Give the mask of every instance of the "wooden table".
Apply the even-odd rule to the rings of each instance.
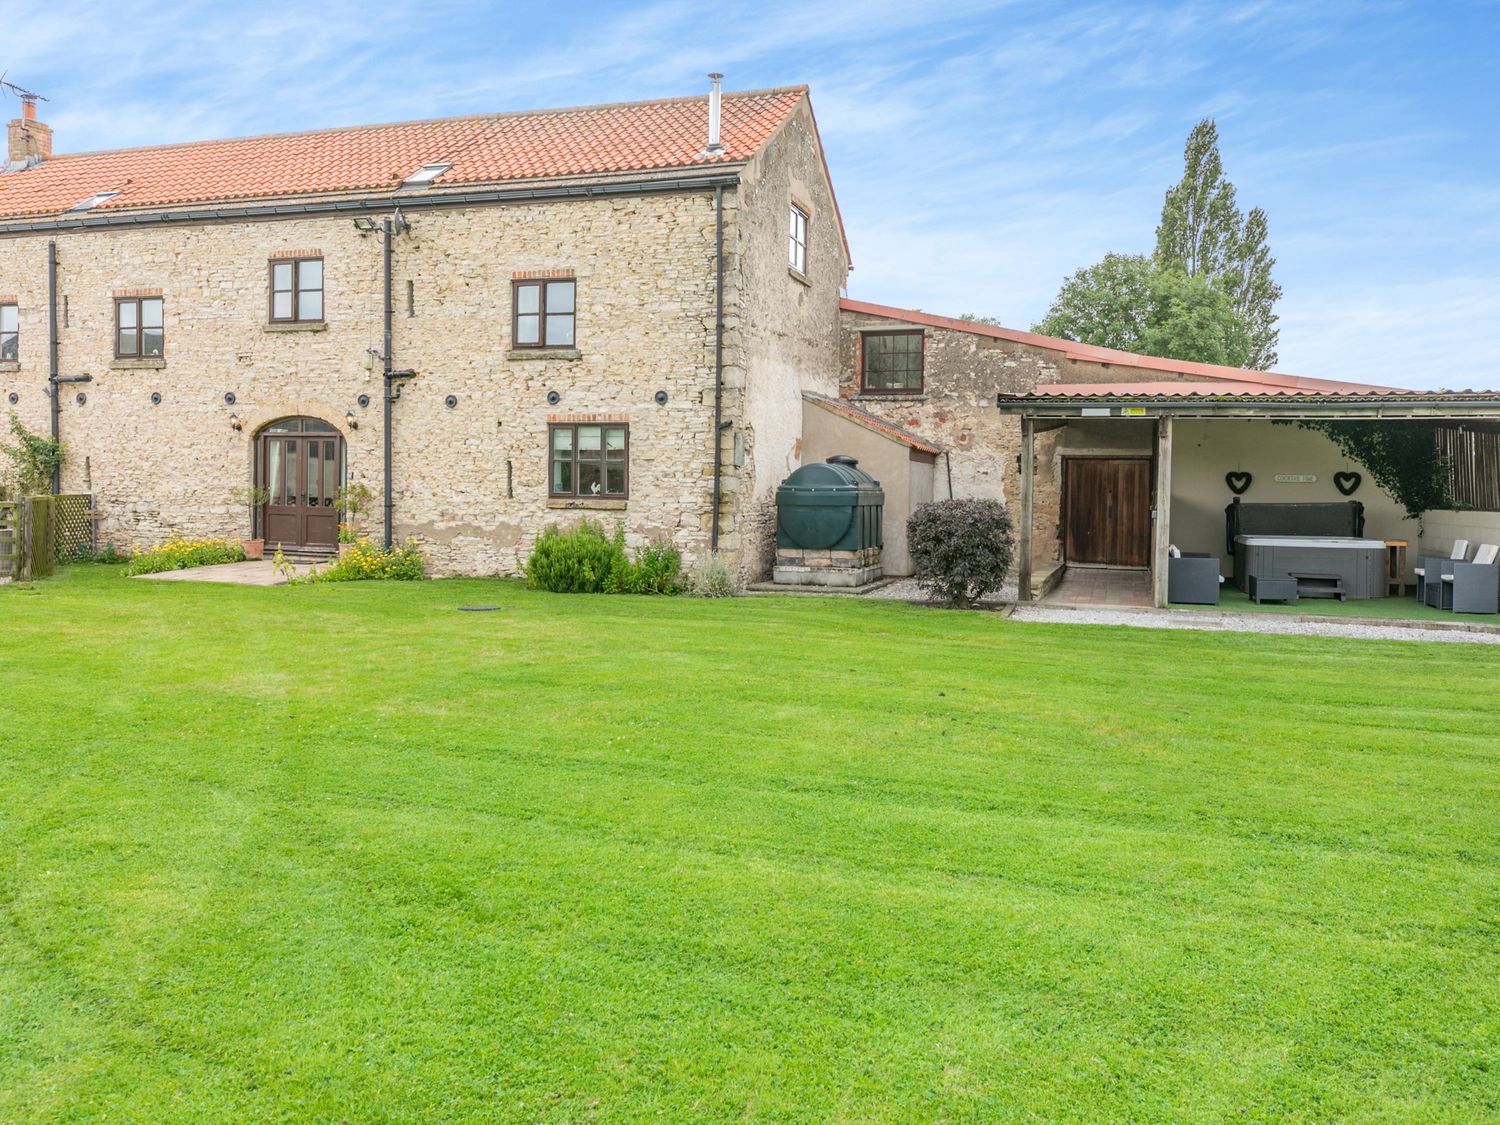
[[[1405,581],[1408,541],[1397,539],[1384,540],[1387,557],[1387,593],[1392,585],[1397,588],[1398,596],[1405,597]]]

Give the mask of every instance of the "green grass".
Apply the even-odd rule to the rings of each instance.
[[[125,580],[116,568],[75,567],[30,589],[0,587],[0,1120],[140,1121],[1495,1121],[1500,1107],[1500,663],[1489,648],[1016,624],[993,616],[832,599],[657,600],[535,594],[507,582],[370,583],[263,589]]]
[[[1221,602],[1220,606],[1174,605],[1173,609],[1186,609],[1213,612],[1223,611],[1337,617],[1382,619],[1394,624],[1405,622],[1436,622],[1465,625],[1500,625],[1500,614],[1455,614],[1451,611],[1442,611],[1417,602],[1414,595],[1342,601],[1332,598],[1301,598],[1296,605],[1278,602],[1264,602],[1258,605],[1243,592],[1226,581],[1221,588]]]

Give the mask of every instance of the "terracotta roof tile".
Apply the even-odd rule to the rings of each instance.
[[[0,175],[0,217],[34,217],[63,213],[98,192],[118,190],[120,194],[92,210],[99,213],[277,197],[391,191],[425,163],[444,161],[453,166],[435,180],[435,188],[529,180],[703,168],[746,161],[759,150],[808,93],[806,87],[723,94],[721,135],[726,151],[715,158],[702,155],[707,139],[708,96],[645,102],[431,120],[57,156],[27,170]]]
[[[1343,391],[1306,387],[1270,385],[1258,382],[1226,381],[1153,381],[1109,383],[1041,384],[1032,392],[1006,398],[1040,400],[1058,399],[1135,401],[1169,399],[1197,399],[1246,398],[1261,399],[1292,398],[1436,401],[1495,398],[1500,392],[1476,390],[1452,391],[1418,391],[1345,384]]]
[[[1059,352],[1066,358],[1076,361],[1181,374],[1190,378],[1253,385],[1262,393],[1276,393],[1271,388],[1281,388],[1286,392],[1347,394],[1352,393],[1382,393],[1399,389],[1376,385],[1297,376],[1143,355],[981,323],[847,299],[843,299],[840,306],[845,311],[969,333]],[[1193,393],[1192,384],[1188,384],[1183,393]]]

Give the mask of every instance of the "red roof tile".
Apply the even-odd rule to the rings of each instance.
[[[1188,377],[1224,383],[1253,385],[1251,391],[1205,392],[1191,384],[1144,383],[1134,384],[1112,384],[1117,390],[1103,393],[1129,393],[1130,388],[1173,386],[1182,390],[1137,393],[1319,393],[1342,394],[1384,393],[1400,389],[1376,385],[1305,377],[1142,355],[1043,335],[910,310],[844,299],[840,307],[846,311],[968,333],[1059,352],[1069,360],[1182,374]],[[1048,393],[1047,386],[1040,386],[1036,393]]]
[[[435,187],[702,168],[741,162],[753,156],[807,95],[806,86],[723,95],[721,135],[726,151],[721,157],[704,157],[708,112],[706,96],[622,104],[432,120],[56,156],[30,169],[0,176],[0,217],[35,217],[62,213],[101,191],[121,193],[92,210],[97,213],[274,197],[392,191],[426,162],[451,162],[452,167],[435,180]]]
[[[1034,393],[1037,397],[1075,398],[1080,397],[1156,398],[1165,397],[1213,397],[1246,395],[1269,396],[1303,396],[1335,393],[1356,394],[1395,394],[1406,393],[1393,389],[1356,388],[1351,383],[1349,391],[1335,392],[1304,387],[1276,385],[1248,380],[1195,381],[1166,381],[1106,382],[1081,384],[1042,384],[1037,386]]]

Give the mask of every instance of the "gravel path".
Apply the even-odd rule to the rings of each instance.
[[[1347,638],[1500,645],[1500,634],[1469,631],[1451,627],[1433,628],[1304,621],[1278,616],[1146,609],[1139,610],[1051,607],[1040,605],[1017,608],[1012,615],[1013,620],[1058,623],[1115,625],[1145,628],[1243,632]]]
[[[1500,643],[1500,634],[1449,627],[1424,628],[1395,625],[1371,625],[1348,622],[1314,622],[1279,616],[1148,609],[1114,609],[1106,607],[1064,607],[1043,605],[1016,607],[1011,615],[1013,621],[1105,625],[1145,628],[1222,631],[1364,639],[1495,645]],[[926,603],[929,599],[913,579],[900,579],[870,592],[866,597]],[[1015,600],[1014,585],[980,603],[988,608],[999,608]]]

